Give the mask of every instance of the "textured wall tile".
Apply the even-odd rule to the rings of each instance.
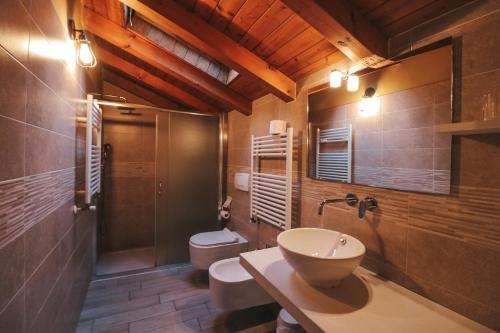
[[[24,147],[25,125],[22,123],[0,116],[0,159],[2,162],[2,166],[0,169],[0,181],[22,177],[24,176],[25,159],[24,154]]]
[[[0,87],[0,105],[3,105],[0,109],[0,114],[18,120],[23,121],[25,120],[27,92],[26,83],[26,71],[12,56],[7,53],[4,49],[0,48],[0,77],[4,78],[8,78],[8,84],[6,80]]]
[[[0,290],[0,310],[4,307],[18,291],[23,285],[25,276],[24,269],[25,256],[24,249],[24,237],[21,236],[6,246],[0,249],[0,264],[2,268],[0,271]]]

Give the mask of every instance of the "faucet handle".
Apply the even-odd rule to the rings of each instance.
[[[373,197],[366,197],[365,199],[360,202],[359,209],[358,217],[361,219],[362,218],[365,216],[366,210],[370,211],[374,211],[378,206],[377,200]]]
[[[345,198],[346,203],[350,206],[353,206],[357,204],[358,200],[358,199],[356,195],[352,193],[348,193]]]

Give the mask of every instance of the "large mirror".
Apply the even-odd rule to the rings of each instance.
[[[317,180],[346,182],[402,190],[446,194],[450,193],[451,155],[451,136],[444,134],[436,134],[433,129],[433,125],[451,122],[452,112],[452,48],[449,44],[419,53],[415,52],[402,58],[391,65],[359,75],[359,86],[357,91],[348,91],[348,85],[355,89],[356,79],[350,80],[348,75],[339,72],[332,75],[331,84],[341,86],[336,88],[328,86],[312,89],[308,96],[308,176]]]

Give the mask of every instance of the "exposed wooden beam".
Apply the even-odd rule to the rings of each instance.
[[[162,79],[144,70],[140,67],[129,62],[105,49],[101,48],[98,51],[98,59],[108,65],[132,77],[137,80],[142,82],[158,90],[163,92],[177,100],[189,105],[195,109],[207,113],[218,113],[218,110],[209,104],[197,97]]]
[[[119,0],[105,0],[107,11],[107,15],[110,20],[122,26],[126,25],[125,24],[124,11],[123,5],[120,2]]]
[[[182,6],[171,0],[120,0],[141,14],[159,28],[175,35],[184,41],[240,73],[254,77],[262,81],[269,90],[278,97],[287,102],[294,100],[296,96],[296,86],[295,82],[277,69],[273,67],[261,58],[233,40],[199,17],[185,10]]]
[[[153,66],[166,73],[170,76],[223,103],[245,114],[251,114],[252,108],[251,101],[232,90],[214,78],[174,55],[148,41],[135,32],[124,28],[116,24],[87,8],[84,8],[83,14],[85,27],[88,31]]]
[[[323,35],[328,40],[351,60],[356,61],[364,60],[370,64],[373,62],[377,62],[387,57],[387,40],[381,32],[355,9],[349,0],[282,0],[282,2],[300,16]]]
[[[157,93],[152,90],[142,86],[130,78],[121,75],[112,70],[107,67],[105,67],[103,71],[103,80],[112,84],[120,88],[145,100],[158,107],[170,109],[176,109],[181,110],[188,109],[179,104]]]

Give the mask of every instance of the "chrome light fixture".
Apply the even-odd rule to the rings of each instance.
[[[329,79],[329,83],[331,88],[339,88],[341,85],[342,80],[347,80],[347,90],[351,92],[357,91],[359,88],[359,77],[355,75],[351,74],[343,73],[342,71],[338,70],[334,70],[330,72]]]
[[[95,67],[97,63],[97,60],[93,52],[91,47],[90,42],[86,37],[84,30],[79,30],[75,28],[75,24],[73,20],[69,18],[68,23],[68,29],[71,39],[75,41],[76,45],[76,60],[79,66],[86,68]]]

